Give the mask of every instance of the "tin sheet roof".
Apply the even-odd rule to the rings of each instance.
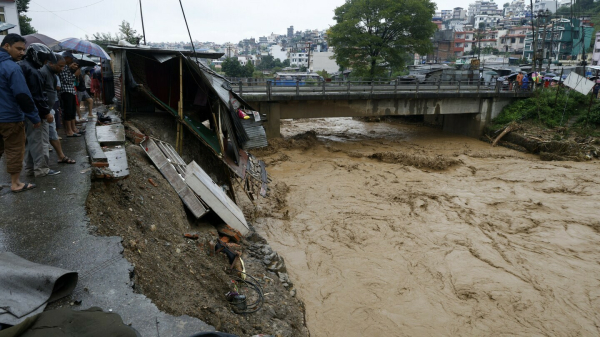
[[[222,53],[196,52],[196,54],[190,50],[176,50],[170,49],[152,48],[133,46],[135,47],[125,46],[121,46],[109,45],[107,49],[114,50],[122,50],[133,51],[137,53],[146,54],[150,54],[153,56],[159,54],[168,54],[176,56],[182,54],[186,56],[196,56],[200,59],[217,59],[225,55]]]

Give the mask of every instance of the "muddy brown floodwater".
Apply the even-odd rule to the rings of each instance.
[[[426,127],[384,123],[366,123],[349,119],[284,121],[282,132],[287,140],[276,143],[274,149],[260,154],[268,164],[278,202],[260,206],[256,226],[285,260],[299,297],[305,302],[307,323],[312,336],[464,336],[488,335],[551,336],[600,335],[600,166],[598,161],[584,163],[539,161],[538,157],[503,148],[494,148],[475,139],[450,135]]]

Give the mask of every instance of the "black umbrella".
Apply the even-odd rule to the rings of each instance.
[[[51,48],[55,46],[60,42],[43,34],[34,33],[36,34],[31,34],[23,36],[25,38],[26,42],[26,47],[33,43],[40,43],[45,45]]]

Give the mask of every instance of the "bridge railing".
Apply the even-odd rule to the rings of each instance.
[[[244,81],[240,80],[236,83],[232,83],[232,88],[240,95],[267,95],[270,100],[273,95],[281,94],[298,96],[319,94],[324,95],[330,94],[377,93],[417,93],[421,92],[436,93],[459,93],[463,92],[476,93],[513,93],[529,91],[530,87],[523,87],[509,83],[495,82],[490,83],[482,81],[430,81],[423,83],[403,83],[397,80],[385,81],[334,81],[330,82],[322,81],[276,80],[254,79],[250,81]]]

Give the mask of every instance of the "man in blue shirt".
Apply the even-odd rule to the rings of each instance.
[[[24,121],[26,116],[35,128],[40,128],[41,120],[21,69],[17,63],[25,54],[25,39],[17,34],[7,34],[0,44],[0,158],[4,152],[7,166],[7,171],[11,177],[11,190],[15,193],[35,188],[35,184],[21,182],[19,178],[22,168],[25,151],[25,132]]]

